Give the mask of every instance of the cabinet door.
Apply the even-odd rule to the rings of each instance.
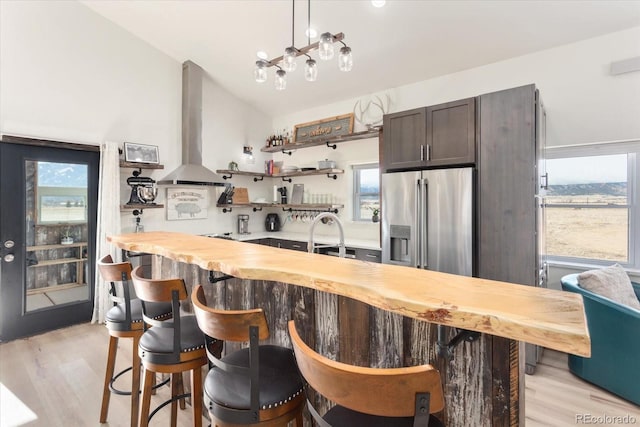
[[[426,138],[426,108],[420,108],[411,110],[390,114],[384,116],[383,125],[383,141],[382,166],[383,172],[424,166]]]
[[[475,98],[470,98],[428,107],[426,111],[426,150],[425,157],[428,166],[471,164],[475,162]]]
[[[536,124],[535,109],[535,87],[530,85],[483,95],[479,98],[480,136],[478,166],[478,237],[479,277],[489,279],[535,286],[536,282],[538,256],[536,241],[536,185],[537,181],[535,128]]]

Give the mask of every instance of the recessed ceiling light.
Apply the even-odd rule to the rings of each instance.
[[[258,51],[257,53],[257,57],[260,59],[266,60],[268,58],[268,54],[264,51]]]
[[[309,28],[305,31],[305,35],[308,37],[313,38],[317,37],[317,31],[313,28]]]
[[[383,7],[386,3],[386,1],[384,0],[372,0],[371,2],[373,6],[379,8]]]

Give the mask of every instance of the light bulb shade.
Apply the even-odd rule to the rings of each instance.
[[[296,61],[297,55],[297,49],[294,47],[287,47],[284,52],[282,63],[282,67],[285,71],[290,72],[295,70],[297,65]]]
[[[321,34],[318,47],[318,52],[320,59],[325,60],[329,60],[333,58],[334,54],[333,39],[333,35],[328,32]]]
[[[256,61],[256,65],[254,71],[254,77],[256,81],[257,82],[261,83],[266,81],[267,79],[267,71],[266,62],[263,60],[258,60],[260,61]]]
[[[278,90],[282,90],[286,89],[286,72],[280,69],[276,71],[275,84],[275,89]]]
[[[338,62],[340,71],[348,72],[352,70],[353,64],[353,59],[352,57],[351,48],[345,46],[340,49],[339,59]]]
[[[313,82],[317,80],[317,65],[316,61],[312,59],[308,59],[306,62],[305,67],[305,79],[308,81]]]

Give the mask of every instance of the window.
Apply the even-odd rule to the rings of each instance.
[[[638,158],[634,145],[628,144],[626,148],[620,144],[601,144],[578,147],[566,147],[554,153],[553,149],[548,150],[546,165],[549,179],[546,197],[545,239],[546,253],[550,260],[578,263],[605,264],[619,263],[626,267],[640,267],[639,256],[640,236],[636,238],[638,226],[637,220],[638,214],[636,190],[637,184]]]
[[[36,175],[37,210],[38,214],[37,224],[80,223],[87,222],[87,165],[63,163],[28,161],[34,164]]]
[[[380,200],[379,191],[380,185],[379,168],[378,164],[365,164],[353,166],[354,184],[354,208],[353,217],[354,221],[371,221],[373,215],[375,210],[379,210],[380,206]]]

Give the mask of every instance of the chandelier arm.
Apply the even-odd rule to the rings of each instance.
[[[300,48],[296,48],[296,57],[303,55],[307,55],[307,53],[312,52],[318,49],[319,42],[315,42],[307,46]],[[265,62],[267,67],[276,66],[280,68],[277,64],[283,60],[283,55],[280,56]],[[339,33],[332,36],[334,42],[341,42],[344,38],[344,33]]]
[[[295,26],[295,0],[292,0],[292,41],[291,46],[295,48],[295,38],[294,40],[295,34],[295,30],[294,32]]]
[[[308,37],[308,45],[310,45],[311,44],[310,39],[311,30],[310,23],[310,1],[312,0],[308,0],[308,23],[306,32]]]

